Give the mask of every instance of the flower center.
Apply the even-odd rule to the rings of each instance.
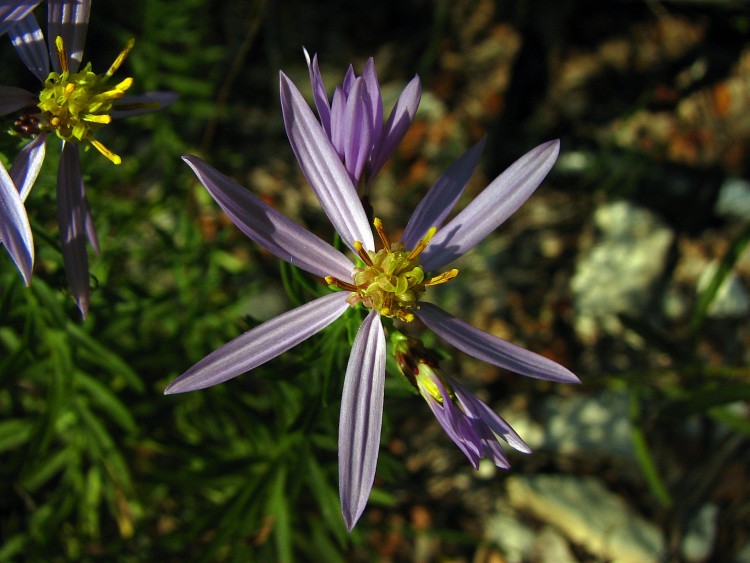
[[[454,269],[434,277],[425,279],[425,273],[419,261],[419,256],[425,249],[436,232],[436,228],[432,227],[413,249],[407,250],[401,242],[392,243],[383,228],[381,220],[375,218],[374,225],[384,247],[376,252],[365,250],[361,242],[355,241],[354,246],[364,265],[353,270],[353,283],[344,282],[330,276],[325,278],[329,284],[351,292],[348,302],[352,305],[360,303],[384,316],[410,322],[414,319],[414,311],[419,309],[419,300],[425,292],[427,287],[444,283],[456,277],[458,270]]]
[[[93,137],[94,132],[111,121],[111,111],[115,100],[120,99],[133,84],[133,78],[127,78],[113,86],[107,84],[108,80],[120,66],[134,45],[134,40],[130,40],[106,73],[99,75],[92,72],[90,62],[78,72],[74,73],[69,71],[67,54],[61,37],[57,37],[55,43],[62,73],[51,72],[48,77],[40,94],[38,106],[41,111],[40,129],[55,132],[58,137],[66,141],[79,142],[88,142],[113,163],[120,164],[122,159]]]

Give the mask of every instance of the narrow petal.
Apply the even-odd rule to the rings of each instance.
[[[83,209],[84,223],[84,230],[87,239],[93,248],[94,251],[98,256],[101,252],[98,237],[88,201],[84,193]]]
[[[407,225],[401,239],[407,248],[413,248],[427,232],[432,227],[440,228],[443,222],[457,202],[476,167],[484,147],[486,138],[485,137],[453,163],[440,177],[431,188],[416,208]]]
[[[568,370],[553,361],[476,328],[453,316],[431,303],[421,302],[421,307],[416,313],[426,326],[447,342],[467,354],[486,362],[528,377],[567,383],[579,383],[578,378]]]
[[[333,276],[343,281],[351,281],[354,265],[347,257],[327,243],[295,223],[225,176],[195,156],[184,156],[183,160],[188,164],[201,182],[234,223],[251,239],[265,248],[278,257],[319,277]]]
[[[347,529],[351,531],[365,508],[374,480],[379,449],[382,419],[386,353],[386,344],[380,316],[376,311],[371,311],[361,326],[354,341],[347,368],[343,392],[339,428],[339,487],[342,510]]]
[[[39,100],[37,96],[26,90],[21,88],[10,86],[0,86],[0,116],[4,116],[21,110],[28,107],[35,107]]]
[[[369,173],[370,178],[374,177],[382,167],[403,138],[415,117],[421,97],[421,81],[417,75],[405,87],[391,112],[388,120],[383,130],[377,145],[372,155]]]
[[[26,285],[30,284],[32,273],[34,258],[33,237],[23,201],[15,184],[3,165],[0,162],[0,241],[7,249],[11,257],[20,271]]]
[[[146,114],[161,110],[171,105],[179,98],[178,94],[168,91],[155,91],[138,95],[124,96],[115,103],[113,109],[110,114],[113,119],[119,119]]]
[[[16,0],[10,1],[2,2],[0,6],[0,35],[4,34],[11,28],[24,18],[39,4],[41,0]]]
[[[347,98],[346,95],[341,87],[336,87],[332,96],[330,120],[331,121],[330,140],[333,147],[342,163],[345,158],[346,123],[345,118],[346,102]]]
[[[436,270],[458,258],[478,243],[494,230],[520,207],[539,185],[552,167],[558,155],[560,143],[557,139],[541,145],[521,157],[499,176],[462,211],[439,231],[422,254],[422,265],[426,271]]]
[[[43,33],[33,13],[29,13],[26,17],[18,21],[18,23],[9,30],[9,36],[20,58],[33,74],[43,83],[48,76],[50,71],[48,50]]]
[[[354,241],[360,241],[366,249],[374,249],[373,235],[364,210],[349,176],[327,137],[297,88],[282,72],[280,78],[281,103],[285,126],[292,148],[304,173],[323,209],[346,244],[354,251]]]
[[[55,71],[60,72],[59,64],[55,42],[56,37],[61,36],[68,55],[68,63],[70,72],[77,72],[81,64],[89,20],[91,1],[87,0],[48,0],[48,38],[50,58]]]
[[[510,446],[519,451],[525,453],[531,453],[531,449],[525,442],[505,420],[494,412],[483,402],[461,385],[454,381],[450,382],[465,412],[476,418],[481,419],[484,424],[495,434],[507,442]]]
[[[346,292],[337,292],[317,299],[267,321],[236,338],[204,358],[170,384],[165,390],[165,394],[176,394],[206,388],[226,381],[251,370],[276,357],[325,328],[341,316],[350,307],[346,301],[347,296]]]
[[[314,102],[319,116],[321,125],[330,139],[331,135],[331,111],[326,90],[322,78],[316,53],[311,60],[309,54],[306,49],[303,49],[309,71]]]
[[[25,201],[38,175],[44,160],[46,152],[46,133],[40,134],[23,148],[14,161],[10,171],[10,175],[18,189],[21,199]]]
[[[430,393],[423,393],[432,411],[448,435],[467,457],[476,469],[483,454],[481,439],[468,417],[453,403],[447,390],[439,378],[434,378],[433,383],[438,389],[443,401],[441,405]]]
[[[61,237],[63,258],[70,289],[83,316],[87,315],[89,304],[89,277],[85,227],[86,215],[86,205],[83,179],[81,173],[79,152],[77,144],[63,142],[58,171],[57,194],[57,204],[58,220]]]
[[[372,144],[376,146],[379,141],[383,128],[383,102],[379,83],[374,63],[374,59],[370,57],[365,64],[362,75],[366,85],[366,91],[370,101],[369,105],[372,109],[372,126],[373,135]]]
[[[353,183],[357,185],[372,149],[372,110],[369,104],[369,100],[365,100],[366,92],[362,78],[357,78],[348,97],[344,117],[345,131],[344,148],[344,156],[345,166]]]

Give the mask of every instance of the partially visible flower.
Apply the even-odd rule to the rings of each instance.
[[[89,303],[88,259],[85,242],[86,238],[98,254],[99,245],[86,197],[80,166],[79,144],[92,146],[116,165],[122,160],[95,137],[95,132],[119,114],[123,116],[154,111],[172,103],[176,97],[172,93],[160,92],[129,98],[124,94],[133,83],[132,77],[110,85],[110,78],[123,62],[133,45],[132,39],[104,74],[94,74],[89,63],[80,69],[90,10],[90,0],[48,0],[48,44],[31,10],[37,2],[23,2],[11,9],[0,9],[2,20],[0,31],[7,31],[21,59],[44,86],[38,95],[17,87],[0,86],[0,115],[19,113],[13,128],[17,135],[34,138],[21,151],[13,163],[10,174],[23,202],[32,187],[45,156],[46,142],[50,133],[62,140],[57,186],[58,220],[61,233],[63,258],[71,291],[83,316],[87,314]],[[11,192],[12,184],[4,181],[0,185],[3,201],[15,201],[13,208],[0,207],[0,221],[5,232],[20,232],[28,220]],[[33,267],[33,243],[31,238],[22,237],[15,248],[8,248],[28,285]]]
[[[431,277],[427,272],[440,269],[469,250],[511,215],[534,191],[555,162],[559,149],[559,141],[547,142],[524,155],[494,181],[458,215],[437,231],[459,198],[478,161],[483,142],[469,150],[439,178],[412,215],[401,242],[391,241],[377,218],[374,225],[384,249],[376,251],[373,234],[350,177],[323,129],[293,83],[281,72],[281,102],[286,130],[297,160],[323,208],[344,242],[362,261],[358,267],[342,253],[287,218],[196,157],[183,157],[201,182],[230,218],[246,235],[278,257],[326,280],[331,287],[345,290],[326,295],[259,325],[205,357],[168,386],[165,393],[179,393],[205,388],[228,380],[271,360],[334,322],[351,306],[361,303],[369,311],[355,338],[346,371],[339,424],[339,489],[345,523],[350,531],[364,510],[375,476],[381,427],[386,357],[385,334],[381,316],[410,322],[417,317],[444,340],[470,355],[522,375],[561,382],[579,382],[575,375],[556,363],[471,326],[421,298],[428,287],[452,280],[459,272],[453,269]]]
[[[340,86],[336,86],[330,104],[322,78],[316,54],[311,58],[305,49],[315,105],[324,131],[334,147],[339,158],[344,165],[356,188],[363,179],[367,184],[375,177],[402,139],[414,119],[421,96],[421,81],[416,75],[402,91],[385,124],[382,98],[373,58],[367,59],[361,76],[357,76],[350,65]]]
[[[474,467],[478,469],[480,459],[487,457],[499,468],[506,469],[511,466],[498,439],[502,439],[518,451],[525,453],[532,453],[528,446],[506,421],[493,412],[488,406],[462,386],[442,373],[436,362],[418,342],[398,334],[399,338],[394,338],[394,350],[399,367],[408,379],[418,390],[447,434],[467,457]]]

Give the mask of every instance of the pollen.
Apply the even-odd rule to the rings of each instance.
[[[353,271],[353,283],[339,280],[330,276],[326,277],[326,282],[331,286],[350,292],[349,301],[350,305],[361,303],[368,308],[376,310],[383,316],[409,322],[415,319],[414,311],[419,310],[419,301],[428,287],[444,283],[456,277],[458,270],[454,269],[434,277],[427,278],[418,259],[436,232],[437,228],[431,228],[413,249],[406,249],[402,242],[393,242],[385,231],[381,220],[374,218],[374,227],[384,247],[376,251],[366,250],[360,241],[354,241],[354,248],[363,265]]]
[[[95,132],[112,121],[111,112],[115,101],[123,97],[133,83],[133,78],[127,78],[114,85],[108,84],[108,80],[120,66],[132,48],[134,43],[131,38],[106,73],[98,75],[92,72],[90,62],[77,72],[70,72],[67,52],[61,37],[57,37],[55,41],[61,72],[51,72],[47,78],[39,97],[39,130],[53,132],[62,140],[90,145],[115,164],[121,164],[121,158],[93,136]]]

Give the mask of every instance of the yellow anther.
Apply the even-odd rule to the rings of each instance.
[[[427,246],[437,231],[437,227],[431,227],[425,235],[419,242],[411,251],[408,256],[408,260],[413,260],[419,256],[424,250]]]
[[[83,120],[90,122],[98,123],[103,124],[107,124],[111,123],[112,118],[108,115],[95,115],[90,114],[83,116]]]
[[[57,48],[58,59],[62,72],[69,72],[68,59],[67,52],[64,46],[63,40],[61,36],[57,36],[55,40],[56,50]]]
[[[374,218],[373,223],[377,233],[382,242],[385,249],[390,252],[391,250],[391,243],[389,238],[383,227],[382,221],[378,218]]]

